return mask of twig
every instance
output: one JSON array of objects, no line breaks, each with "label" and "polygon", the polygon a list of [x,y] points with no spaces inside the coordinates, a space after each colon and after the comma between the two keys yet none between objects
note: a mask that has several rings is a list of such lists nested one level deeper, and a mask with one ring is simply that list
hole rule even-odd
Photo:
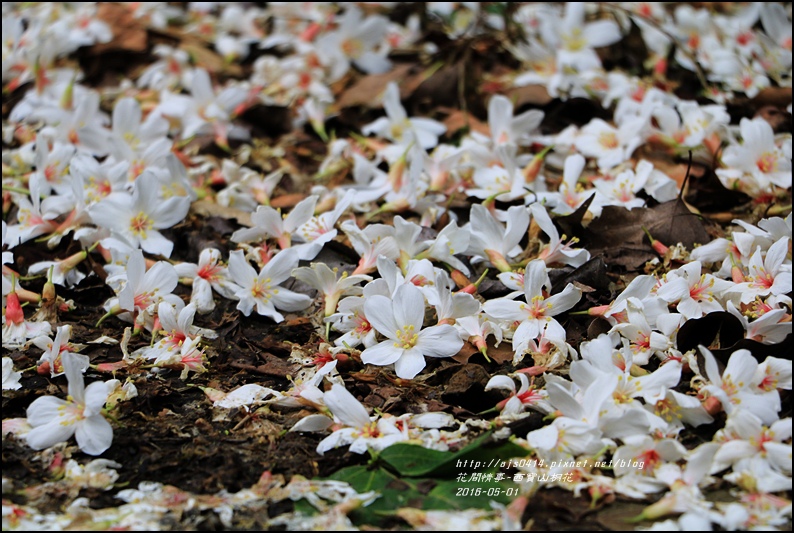
[{"label": "twig", "polygon": [[691,174],[691,170],[693,161],[693,153],[690,149],[688,152],[688,162],[686,174],[684,180],[682,181],[681,188],[679,192],[678,198],[681,202],[683,200],[684,192],[689,180]]}]

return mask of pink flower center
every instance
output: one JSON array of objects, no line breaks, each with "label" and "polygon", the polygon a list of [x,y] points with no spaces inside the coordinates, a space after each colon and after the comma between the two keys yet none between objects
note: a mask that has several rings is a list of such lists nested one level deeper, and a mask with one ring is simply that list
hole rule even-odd
[{"label": "pink flower center", "polygon": [[528,390],[520,394],[517,394],[516,397],[520,400],[522,404],[529,404],[534,403],[543,398],[541,394],[532,387],[531,386]]},{"label": "pink flower center", "polygon": [[218,273],[221,267],[216,264],[207,264],[200,268],[197,273],[197,276],[202,278],[208,281],[216,281],[218,278]]},{"label": "pink flower center", "polygon": [[425,277],[421,275],[414,275],[410,280],[410,282],[414,285],[418,287],[423,287],[431,283],[430,282],[426,277]]},{"label": "pink flower center", "polygon": [[770,275],[765,269],[762,268],[757,270],[758,275],[753,278],[751,285],[751,287],[762,289],[770,289],[773,285],[775,280],[774,276]]},{"label": "pink flower center", "polygon": [[754,39],[753,32],[747,31],[739,34],[736,38],[737,43],[742,46],[746,45]]},{"label": "pink flower center", "polygon": [[607,149],[615,149],[619,147],[619,142],[617,136],[614,132],[610,131],[606,131],[601,133],[598,138],[598,142],[602,146]]},{"label": "pink flower center", "polygon": [[710,282],[706,283],[705,276],[704,274],[697,283],[690,287],[689,291],[690,297],[694,300],[699,301],[710,296],[711,293],[707,290],[714,285],[714,279],[710,280]]},{"label": "pink flower center", "polygon": [[660,454],[655,450],[651,449],[644,452],[637,457],[638,462],[643,463],[643,470],[647,472],[652,472],[660,462],[661,460]]},{"label": "pink flower center", "polygon": [[356,323],[355,331],[359,336],[367,334],[372,328],[371,324],[366,320],[366,318],[360,315],[356,314],[354,320]]},{"label": "pink flower center", "polygon": [[768,391],[776,390],[778,385],[778,380],[776,376],[771,374],[766,375],[758,386],[761,390]]},{"label": "pink flower center", "polygon": [[535,319],[544,318],[546,315],[546,311],[552,307],[551,304],[545,302],[544,296],[534,296],[530,303],[526,305],[522,304],[521,308],[525,310],[529,315],[531,317]]},{"label": "pink flower center", "polygon": [[766,173],[772,172],[777,170],[777,159],[772,152],[765,152],[757,159],[756,163],[757,167],[761,172]]},{"label": "pink flower center", "polygon": [[153,226],[153,222],[144,212],[140,212],[130,220],[130,231],[137,236],[145,238],[147,230],[151,229]]},{"label": "pink flower center", "polygon": [[134,307],[143,309],[146,308],[152,303],[154,293],[150,292],[147,292],[135,295],[134,300]]}]

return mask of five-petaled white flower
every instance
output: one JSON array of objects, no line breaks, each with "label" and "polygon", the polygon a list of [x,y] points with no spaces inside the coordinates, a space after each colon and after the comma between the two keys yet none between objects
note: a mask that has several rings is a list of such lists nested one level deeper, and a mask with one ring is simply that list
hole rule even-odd
[{"label": "five-petaled white flower", "polygon": [[186,196],[174,196],[164,199],[159,198],[159,182],[155,175],[149,172],[145,172],[136,179],[132,196],[121,193],[111,195],[88,209],[92,219],[97,226],[106,227],[125,238],[133,247],[139,247],[149,253],[170,257],[174,244],[157,230],[171,227],[184,219],[190,207],[190,198]]},{"label": "five-petaled white flower", "polygon": [[322,394],[325,404],[334,416],[334,421],[342,426],[320,442],[317,448],[318,453],[323,454],[330,449],[350,444],[350,452],[362,454],[370,448],[377,451],[382,450],[394,443],[407,440],[409,436],[401,430],[390,420],[374,416],[370,417],[362,404],[341,384],[335,383],[330,390]]},{"label": "five-petaled white flower", "polygon": [[68,395],[66,400],[50,396],[39,397],[27,408],[27,419],[32,428],[25,437],[29,446],[37,451],[65,441],[74,435],[81,450],[90,455],[100,455],[111,446],[113,435],[113,429],[101,412],[110,393],[110,388],[106,382],[95,382],[85,387],[82,371],[87,365],[87,357],[64,351],[62,357],[64,368],[68,381]]},{"label": "five-petaled white flower", "polygon": [[565,332],[562,327],[553,317],[572,308],[579,300],[582,292],[572,284],[568,284],[562,292],[553,296],[545,297],[543,293],[543,286],[550,287],[549,277],[546,271],[546,263],[539,259],[529,263],[524,276],[524,291],[526,302],[504,299],[489,300],[483,308],[487,314],[501,320],[517,322],[518,326],[513,336],[513,346],[517,353],[526,348],[531,340],[538,338],[545,327],[547,336],[565,339]]},{"label": "five-petaled white flower", "polygon": [[237,308],[248,317],[255,305],[258,314],[270,317],[277,322],[283,321],[284,317],[276,308],[288,311],[297,311],[305,308],[313,301],[308,296],[291,291],[279,285],[290,277],[291,272],[298,264],[297,252],[291,249],[287,249],[276,254],[261,270],[258,275],[255,270],[245,259],[242,251],[238,250],[231,253],[228,268],[232,278],[241,288],[235,293],[239,301]]},{"label": "five-petaled white flower", "polygon": [[396,82],[390,82],[386,89],[383,98],[383,105],[388,117],[382,117],[367,125],[362,128],[362,133],[368,135],[373,133],[379,135],[399,144],[407,145],[415,141],[424,149],[434,148],[438,142],[438,137],[446,132],[446,126],[434,120],[420,117],[408,118],[406,111],[400,102],[399,90]]},{"label": "five-petaled white flower", "polygon": [[419,289],[411,285],[401,285],[395,290],[393,300],[381,295],[374,295],[367,298],[364,307],[368,320],[377,331],[384,335],[388,339],[363,351],[361,355],[362,362],[367,364],[386,365],[394,363],[397,376],[404,379],[412,379],[426,366],[424,356],[437,357],[449,357],[455,355],[464,344],[454,327],[447,325],[432,326],[423,330],[422,326],[425,312],[424,296]]}]

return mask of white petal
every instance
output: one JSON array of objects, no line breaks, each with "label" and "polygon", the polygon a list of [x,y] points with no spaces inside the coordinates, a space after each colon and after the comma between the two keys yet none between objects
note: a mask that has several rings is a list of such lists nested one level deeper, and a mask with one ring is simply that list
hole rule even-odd
[{"label": "white petal", "polygon": [[371,325],[380,333],[392,339],[396,338],[396,332],[402,325],[397,325],[392,309],[392,301],[388,298],[384,296],[376,294],[367,298],[364,304],[364,313]]},{"label": "white petal", "polygon": [[451,414],[440,412],[429,412],[411,416],[410,420],[412,425],[426,429],[438,429],[451,426],[455,423],[455,419]]},{"label": "white petal", "polygon": [[382,366],[391,364],[398,360],[402,355],[403,349],[394,346],[394,341],[390,339],[379,343],[364,350],[361,354],[361,359],[364,364],[371,364]]},{"label": "white petal", "polygon": [[557,428],[554,424],[552,424],[531,432],[527,436],[527,440],[531,447],[540,450],[551,450],[556,448],[559,436],[559,432]]},{"label": "white petal", "polygon": [[165,237],[158,231],[150,230],[146,232],[146,237],[140,240],[140,245],[143,250],[154,255],[160,255],[167,258],[170,257],[172,250],[173,252],[174,243]]},{"label": "white petal", "polygon": [[426,363],[423,355],[417,348],[411,348],[413,349],[404,350],[402,355],[395,363],[395,372],[397,376],[403,379],[413,379],[426,365]]},{"label": "white petal", "polygon": [[421,331],[418,335],[416,346],[424,355],[431,357],[450,357],[458,353],[463,346],[463,342],[454,327],[449,325],[442,325],[431,327]]},{"label": "white petal", "polygon": [[362,428],[366,426],[370,423],[370,417],[363,405],[341,384],[335,383],[330,390],[324,394],[324,399],[327,406],[335,416],[346,426],[357,428]]},{"label": "white petal", "polygon": [[92,455],[100,455],[111,446],[113,438],[113,431],[112,427],[106,419],[100,415],[96,415],[86,418],[78,423],[75,435],[78,444],[83,452]]},{"label": "white petal", "polygon": [[230,274],[233,280],[243,288],[247,292],[252,287],[257,274],[255,270],[244,257],[243,251],[236,250],[230,253],[228,268]]},{"label": "white petal", "polygon": [[85,403],[84,416],[89,417],[99,414],[104,406],[107,399],[111,391],[107,382],[101,382],[97,381],[88,385],[85,390]]},{"label": "white petal", "polygon": [[289,278],[293,269],[298,265],[299,260],[294,249],[286,249],[277,254],[263,267],[259,277],[262,278],[270,278],[273,284],[279,284]]},{"label": "white petal", "polygon": [[297,204],[295,206],[284,221],[284,230],[290,234],[296,231],[301,226],[307,222],[313,216],[318,198],[315,194],[306,198]]},{"label": "white petal", "polygon": [[398,287],[394,295],[394,301],[393,305],[394,319],[398,328],[403,329],[409,325],[413,326],[416,333],[421,329],[424,318],[425,306],[425,300],[421,291],[413,285],[409,284],[405,284]]},{"label": "white petal", "polygon": [[562,292],[552,296],[546,299],[546,303],[552,305],[548,312],[547,310],[548,315],[553,316],[566,311],[575,306],[581,298],[581,290],[570,283],[569,283]]},{"label": "white petal", "polygon": [[352,433],[356,430],[352,428],[342,428],[342,429],[335,431],[319,443],[316,449],[317,452],[322,455],[328,450],[349,444],[353,442]]},{"label": "white petal", "polygon": [[491,378],[486,385],[484,390],[488,391],[489,390],[496,388],[504,389],[514,393],[516,390],[516,386],[514,381],[509,377],[505,375],[496,375]]},{"label": "white petal", "polygon": [[530,262],[525,270],[524,283],[524,290],[527,303],[531,303],[533,297],[542,296],[543,287],[549,285],[549,278],[546,269],[546,265],[544,261],[536,259]]},{"label": "white petal", "polygon": [[312,300],[309,296],[291,291],[280,287],[281,288],[274,289],[274,293],[271,300],[275,307],[282,310],[292,312],[304,309],[310,305]]},{"label": "white petal", "polygon": [[305,417],[296,423],[289,431],[291,432],[295,431],[300,432],[313,432],[324,431],[333,425],[333,420],[327,416],[318,414],[313,414]]},{"label": "white petal", "polygon": [[58,443],[67,441],[75,432],[75,424],[63,424],[58,421],[53,421],[51,423],[35,427],[25,434],[25,438],[29,446],[35,450],[41,450],[52,446]]},{"label": "white petal", "polygon": [[61,408],[67,404],[64,400],[51,396],[44,396],[36,399],[28,406],[26,414],[29,424],[33,427],[41,426],[52,422],[60,417]]},{"label": "white petal", "polygon": [[746,383],[748,385],[758,366],[758,363],[749,350],[743,349],[735,352],[731,355],[723,375],[727,378],[729,375],[734,383],[739,384],[739,389],[744,388],[739,383]]}]

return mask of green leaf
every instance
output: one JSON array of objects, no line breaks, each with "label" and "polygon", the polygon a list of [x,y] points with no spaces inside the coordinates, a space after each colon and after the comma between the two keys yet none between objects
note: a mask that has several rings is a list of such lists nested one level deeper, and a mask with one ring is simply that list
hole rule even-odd
[{"label": "green leaf", "polygon": [[381,468],[374,469],[361,465],[357,465],[343,468],[331,475],[328,479],[347,482],[359,493],[375,490],[379,491],[385,488],[389,483],[397,478],[387,471]]},{"label": "green leaf", "polygon": [[454,454],[451,452],[443,452],[436,450],[428,449],[418,445],[398,443],[388,447],[380,453],[379,458],[395,469],[400,474],[406,476],[418,476],[430,474],[446,463],[449,462]]},{"label": "green leaf", "polygon": [[[507,505],[519,495],[519,487],[511,481],[506,480],[500,481],[486,481],[462,483],[452,480],[440,481],[437,486],[428,494],[433,502],[445,502],[447,509],[463,509],[476,508],[490,510],[490,502],[494,501]],[[424,507],[424,509],[430,509],[431,507]],[[443,507],[432,507],[438,509]]]},{"label": "green leaf", "polygon": [[422,476],[447,477],[454,476],[462,472],[485,471],[496,471],[505,467],[505,463],[511,458],[525,457],[529,451],[509,441],[499,442],[489,442],[492,433],[488,432],[473,441],[457,452],[443,452],[432,450],[416,445],[399,443],[391,446],[380,452],[379,458],[403,476]]},{"label": "green leaf", "polygon": [[489,510],[491,500],[507,504],[518,494],[518,486],[508,480],[494,481],[492,476],[488,481],[466,481],[407,478],[402,479],[382,467],[371,470],[364,466],[351,466],[343,469],[333,474],[329,479],[348,482],[358,493],[374,490],[380,493],[380,497],[368,506],[357,509],[351,513],[350,517],[356,525],[383,526],[389,517],[394,517],[397,509],[404,507],[411,507],[427,510],[458,510],[474,508]]},{"label": "green leaf", "polygon": [[529,451],[509,441],[493,442],[489,432],[472,441],[465,447],[455,452],[442,452],[408,444],[395,444],[378,453],[379,466],[375,468],[361,465],[344,468],[333,474],[329,479],[347,482],[358,492],[377,491],[381,496],[371,504],[353,511],[350,516],[355,524],[382,527],[393,525],[388,519],[395,516],[396,510],[403,507],[412,507],[425,510],[459,510],[473,508],[489,510],[491,500],[506,504],[518,495],[518,487],[509,479],[495,480],[496,474],[507,468],[509,459],[525,457]]}]

